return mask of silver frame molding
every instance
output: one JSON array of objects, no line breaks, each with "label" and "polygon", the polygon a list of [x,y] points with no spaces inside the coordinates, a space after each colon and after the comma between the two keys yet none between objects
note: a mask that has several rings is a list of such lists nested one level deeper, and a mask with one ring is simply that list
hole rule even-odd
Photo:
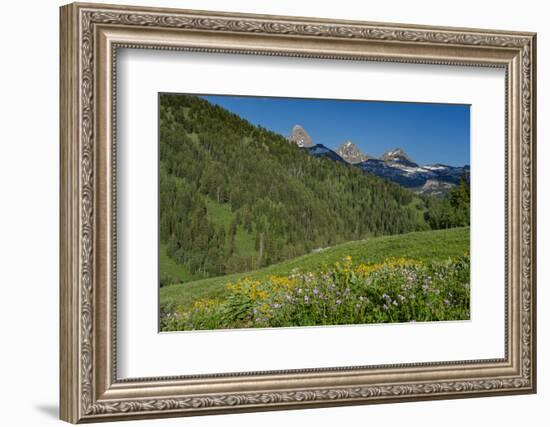
[{"label": "silver frame molding", "polygon": [[[60,418],[71,423],[299,408],[530,393],[536,392],[536,188],[535,151],[536,35],[532,33],[345,21],[77,3],[61,7],[60,118],[61,159],[60,246]],[[503,359],[259,372],[163,378],[117,379],[116,358],[116,61],[118,48],[183,50],[235,54],[308,57],[330,59],[479,66],[505,68],[507,79],[503,94],[506,100],[506,205],[505,216],[506,260],[505,355]]]}]

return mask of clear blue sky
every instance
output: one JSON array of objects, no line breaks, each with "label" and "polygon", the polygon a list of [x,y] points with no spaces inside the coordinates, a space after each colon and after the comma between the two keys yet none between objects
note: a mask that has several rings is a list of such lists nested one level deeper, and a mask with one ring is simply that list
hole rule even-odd
[{"label": "clear blue sky", "polygon": [[305,128],[315,144],[322,144],[335,150],[343,141],[352,140],[364,153],[377,157],[381,156],[385,151],[400,147],[418,164],[444,163],[448,165],[461,166],[470,163],[470,105],[333,100],[263,97],[221,96],[206,95],[202,97],[231,111],[254,124],[262,126],[285,136],[289,136],[294,125],[299,124]]}]

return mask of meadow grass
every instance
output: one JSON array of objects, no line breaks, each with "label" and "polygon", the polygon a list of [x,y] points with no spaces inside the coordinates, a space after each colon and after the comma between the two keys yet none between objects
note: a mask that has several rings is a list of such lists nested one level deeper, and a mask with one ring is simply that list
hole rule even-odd
[{"label": "meadow grass", "polygon": [[444,261],[469,253],[470,237],[469,227],[409,233],[400,235],[384,236],[357,241],[348,242],[276,264],[254,271],[198,280],[191,281],[164,287],[160,289],[160,303],[163,308],[177,307],[181,310],[188,310],[199,300],[221,300],[230,294],[226,285],[233,284],[245,279],[261,281],[270,276],[282,277],[297,273],[314,272],[329,268],[346,257],[350,257],[355,265],[367,265],[378,264],[390,259],[404,258],[408,260],[426,263]]},{"label": "meadow grass", "polygon": [[192,274],[186,266],[178,263],[168,256],[166,252],[166,244],[161,243],[159,247],[159,267],[161,275],[164,274],[169,275],[172,279],[172,280],[177,282],[182,283],[193,281],[200,279],[202,279],[201,275]]},{"label": "meadow grass", "polygon": [[374,264],[354,263],[350,255],[330,266],[314,271],[298,273],[282,276],[271,275],[258,280],[245,278],[226,285],[227,294],[220,298],[196,299],[192,307],[168,306],[161,307],[161,331],[308,326],[455,320],[465,320],[470,318],[470,262],[468,253],[445,260],[425,262],[403,258],[390,259]]}]

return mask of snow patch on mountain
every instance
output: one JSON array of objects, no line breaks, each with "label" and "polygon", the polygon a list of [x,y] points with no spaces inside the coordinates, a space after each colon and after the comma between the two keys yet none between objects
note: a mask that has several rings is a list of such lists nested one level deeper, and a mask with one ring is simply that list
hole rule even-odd
[{"label": "snow patch on mountain", "polygon": [[417,165],[411,159],[405,152],[402,148],[396,148],[394,149],[386,152],[381,156],[381,160],[393,162],[398,162],[408,164],[412,164]]},{"label": "snow patch on mountain", "polygon": [[349,163],[354,164],[360,163],[368,159],[369,157],[361,151],[357,145],[350,141],[346,141],[337,148],[336,153],[342,157],[346,161]]}]

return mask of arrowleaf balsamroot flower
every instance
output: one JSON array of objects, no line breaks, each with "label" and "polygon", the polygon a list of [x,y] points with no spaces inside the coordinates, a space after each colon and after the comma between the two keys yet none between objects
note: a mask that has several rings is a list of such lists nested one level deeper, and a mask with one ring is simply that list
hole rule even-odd
[{"label": "arrowleaf balsamroot flower", "polygon": [[425,263],[404,258],[390,259],[377,264],[354,263],[350,255],[327,268],[306,272],[294,271],[288,275],[273,275],[258,279],[245,278],[229,284],[225,288],[226,292],[216,298],[196,300],[190,307],[174,307],[162,308],[161,327],[163,331],[176,330],[224,329],[233,328],[353,324],[442,320],[464,320],[470,317],[469,256],[465,255],[440,262]]}]

